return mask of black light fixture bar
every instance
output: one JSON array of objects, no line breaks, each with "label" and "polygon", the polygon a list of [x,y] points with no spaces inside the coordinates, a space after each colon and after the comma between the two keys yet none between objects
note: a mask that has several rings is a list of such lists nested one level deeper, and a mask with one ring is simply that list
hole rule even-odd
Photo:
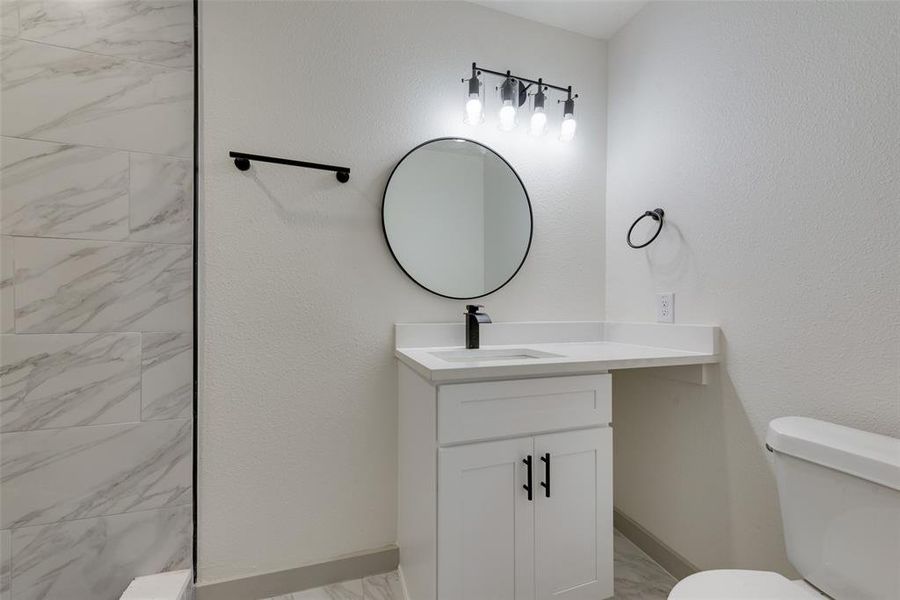
[{"label": "black light fixture bar", "polygon": [[229,156],[234,159],[235,167],[244,172],[250,168],[250,161],[266,162],[270,163],[301,167],[335,172],[337,180],[342,183],[349,181],[350,173],[350,168],[346,167],[338,166],[302,161],[238,152],[230,151]]},{"label": "black light fixture bar", "polygon": [[507,77],[531,84],[538,85],[571,94],[571,86],[562,87],[544,82],[541,80],[536,80],[512,74],[508,71],[502,72],[484,68],[482,67],[478,67],[476,63],[472,64],[473,71],[478,72],[486,73],[506,78]]}]

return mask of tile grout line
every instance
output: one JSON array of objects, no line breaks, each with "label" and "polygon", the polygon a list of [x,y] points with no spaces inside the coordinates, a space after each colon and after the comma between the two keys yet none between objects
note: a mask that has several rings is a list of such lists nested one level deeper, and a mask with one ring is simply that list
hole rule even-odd
[{"label": "tile grout line", "polygon": [[186,423],[192,421],[192,417],[176,417],[176,418],[152,420],[125,421],[121,422],[101,423],[82,425],[73,425],[35,429],[28,429],[5,431],[0,432],[0,436],[12,434],[23,434],[41,432],[56,432],[76,429],[81,430],[89,428],[109,427],[132,426],[159,423],[170,423],[182,421]]},{"label": "tile grout line", "polygon": [[17,35],[13,36],[0,36],[2,38],[39,45],[51,48],[71,51],[114,60],[151,66],[168,70],[179,72],[183,72],[192,70],[193,66],[178,67],[150,61],[132,58],[132,57],[110,54],[106,54],[99,52],[55,44],[49,43],[45,41],[30,39],[22,36],[21,23],[21,13],[19,13],[19,31]]},{"label": "tile grout line", "polygon": [[16,335],[20,336],[37,335],[109,335],[142,334],[189,334],[190,330],[105,330],[101,331],[74,331],[52,332],[0,332],[0,336],[6,335],[11,336]]},{"label": "tile grout line", "polygon": [[91,144],[67,142],[55,140],[21,136],[6,134],[1,134],[0,138],[6,138],[26,141],[30,141],[67,146],[82,147],[102,150],[106,150],[112,152],[125,152],[160,157],[164,157],[184,161],[192,161],[193,157],[154,152],[149,152],[141,150],[136,150],[111,146],[102,146]]},{"label": "tile grout line", "polygon": [[127,511],[93,516],[81,517],[74,519],[64,519],[46,523],[30,524],[18,527],[5,529],[5,531],[9,531],[10,533],[24,529],[40,527],[49,527],[64,524],[104,518],[131,515],[138,515],[144,513],[158,512],[164,510],[172,510],[181,508],[191,505],[188,502],[170,505],[166,505],[154,508],[149,508],[132,511]]},{"label": "tile grout line", "polygon": [[[97,239],[70,237],[38,236],[17,234],[13,233],[3,233],[4,236],[13,238],[45,240],[84,242],[91,242],[109,244],[159,245],[160,246],[188,248],[193,245],[188,242],[168,242],[146,241],[124,239],[120,240]],[[129,207],[129,218],[130,216],[130,205]]]},{"label": "tile grout line", "polygon": [[12,330],[12,334],[16,332],[16,284],[16,256],[14,239],[10,238],[10,247],[12,255],[12,273],[10,273],[10,282],[12,305],[12,320],[11,324]]}]

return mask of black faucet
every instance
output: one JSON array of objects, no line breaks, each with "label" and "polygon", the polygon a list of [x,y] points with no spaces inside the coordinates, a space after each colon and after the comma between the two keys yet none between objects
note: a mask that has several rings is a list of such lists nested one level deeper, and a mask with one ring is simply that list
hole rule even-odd
[{"label": "black faucet", "polygon": [[479,311],[479,309],[484,308],[482,305],[467,305],[465,314],[466,322],[466,349],[478,349],[480,345],[479,334],[479,325],[482,323],[490,324],[491,320],[488,314]]}]

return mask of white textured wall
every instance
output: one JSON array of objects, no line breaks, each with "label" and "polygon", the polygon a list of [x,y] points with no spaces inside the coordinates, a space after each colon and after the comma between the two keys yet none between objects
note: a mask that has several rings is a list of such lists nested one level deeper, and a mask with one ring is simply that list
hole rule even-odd
[{"label": "white textured wall", "polygon": [[[900,3],[652,3],[610,41],[607,215],[607,317],[612,320],[654,320],[654,292],[674,291],[676,322],[720,323],[728,359],[719,382],[705,389],[639,374],[616,375],[614,387],[616,506],[701,567],[773,568],[791,573],[784,554],[774,478],[763,441],[768,421],[783,415],[811,416],[882,433],[900,436],[900,248],[897,224],[900,219]],[[633,218],[657,205],[666,209],[667,224],[659,240],[645,252],[628,249],[622,236]]]},{"label": "white textured wall", "polygon": [[[199,576],[202,583],[321,561],[342,554],[395,542],[396,480],[396,373],[391,352],[393,322],[460,320],[464,303],[441,299],[420,289],[396,267],[383,240],[380,217],[381,194],[392,166],[407,150],[429,138],[462,134],[486,143],[508,159],[522,177],[535,208],[535,239],[525,267],[507,287],[483,300],[494,320],[597,319],[604,314],[605,43],[464,3],[203,2],[201,9],[202,164],[200,408],[199,439]],[[464,89],[460,82],[473,60],[575,86],[579,92],[579,135],[572,144],[497,131],[495,116],[474,131],[462,123]],[[244,175],[226,157],[230,149],[347,165],[353,170],[350,182],[342,185],[326,173],[258,163]]]}]

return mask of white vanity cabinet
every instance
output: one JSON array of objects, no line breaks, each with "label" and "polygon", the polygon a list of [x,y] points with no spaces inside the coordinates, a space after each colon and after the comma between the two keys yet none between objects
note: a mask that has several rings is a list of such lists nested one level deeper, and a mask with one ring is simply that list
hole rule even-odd
[{"label": "white vanity cabinet", "polygon": [[611,375],[597,374],[432,385],[404,364],[399,365],[399,497],[398,534],[402,578],[410,600],[599,600],[613,595]]}]

